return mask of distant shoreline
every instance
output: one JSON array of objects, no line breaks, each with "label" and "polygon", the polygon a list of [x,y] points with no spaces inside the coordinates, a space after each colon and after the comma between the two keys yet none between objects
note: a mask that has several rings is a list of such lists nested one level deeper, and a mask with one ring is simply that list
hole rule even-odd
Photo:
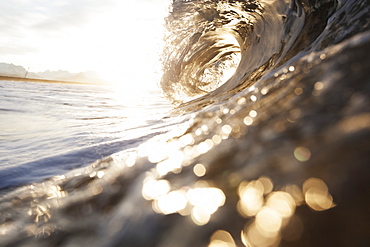
[{"label": "distant shoreline", "polygon": [[59,80],[41,79],[28,78],[22,77],[4,76],[0,76],[0,81],[24,81],[29,82],[48,83],[52,83],[71,84],[79,84],[102,85],[108,85],[110,84],[100,83],[95,83],[81,82],[67,81]]}]

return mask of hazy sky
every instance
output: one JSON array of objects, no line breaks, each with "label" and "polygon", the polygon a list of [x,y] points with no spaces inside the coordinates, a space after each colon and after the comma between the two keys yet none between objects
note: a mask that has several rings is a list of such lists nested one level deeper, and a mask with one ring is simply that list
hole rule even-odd
[{"label": "hazy sky", "polygon": [[78,72],[90,70],[95,70],[106,76],[118,76],[123,73],[132,72],[132,67],[139,66],[149,62],[153,63],[153,51],[159,52],[156,38],[161,39],[161,24],[166,13],[169,0],[0,0],[0,62],[12,63],[27,68],[35,72],[47,70],[67,70],[71,72]]}]

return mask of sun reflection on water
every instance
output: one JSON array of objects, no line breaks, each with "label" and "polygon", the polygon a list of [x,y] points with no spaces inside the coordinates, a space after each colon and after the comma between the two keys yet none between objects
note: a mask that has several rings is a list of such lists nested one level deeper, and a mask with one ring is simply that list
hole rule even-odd
[{"label": "sun reflection on water", "polygon": [[208,183],[204,182],[199,182],[194,185],[194,188],[183,188],[171,191],[171,185],[169,181],[165,180],[157,180],[149,177],[144,180],[142,193],[145,200],[153,200],[153,210],[158,213],[167,215],[169,214],[178,213],[185,216],[190,214],[194,223],[198,225],[204,225],[208,223],[211,217],[218,209],[220,207],[224,205],[226,198],[222,190],[214,187],[209,187]]},{"label": "sun reflection on water", "polygon": [[[247,220],[241,234],[240,240],[247,246],[278,246],[283,236],[293,240],[299,238],[303,231],[303,225],[295,215],[296,207],[306,205],[316,211],[326,210],[335,206],[326,184],[321,179],[313,178],[308,179],[303,183],[302,188],[294,184],[289,184],[279,190],[274,190],[274,184],[271,178],[263,176],[256,180],[248,181],[236,180],[239,200],[235,208],[239,214]],[[226,198],[225,193],[219,188],[210,185],[207,181],[201,180],[197,182],[191,187],[183,187],[179,189],[172,185],[170,181],[163,178],[170,172],[177,173],[190,164],[192,159],[206,152],[226,139],[234,131],[230,125],[223,125],[220,129],[220,135],[215,135],[196,145],[196,138],[189,134],[180,135],[177,141],[173,139],[162,144],[168,147],[162,150],[171,150],[172,153],[162,152],[160,158],[151,158],[152,161],[159,161],[144,181],[142,192],[144,199],[152,201],[153,211],[165,215],[177,213],[191,218],[194,223],[201,226],[209,223],[214,213],[225,204]],[[226,232],[220,230],[210,241],[209,246],[235,246],[235,240]],[[300,161],[306,161],[310,159],[311,153],[309,149],[304,147],[297,147],[294,151],[295,158]],[[208,169],[208,164],[197,163],[192,166],[192,171],[197,178],[206,176]],[[289,230],[289,234],[283,233],[287,227],[292,227],[292,223],[298,227],[294,230]],[[208,128],[200,127],[201,135],[206,135]],[[249,117],[257,117],[257,112],[250,111]],[[153,150],[145,154],[151,155]],[[224,239],[219,236],[223,235]]]},{"label": "sun reflection on water", "polygon": [[[212,169],[212,165],[205,162],[193,162],[199,157],[219,145],[228,140],[230,136],[237,137],[255,127],[263,114],[259,113],[258,105],[245,111],[239,111],[239,107],[231,110],[226,106],[220,107],[219,115],[205,115],[209,122],[196,123],[193,116],[183,128],[179,128],[170,133],[170,138],[163,136],[153,139],[139,147],[138,157],[147,157],[154,166],[143,183],[142,194],[145,199],[152,202],[153,209],[156,213],[165,215],[177,213],[192,220],[194,224],[201,226],[210,223],[214,214],[224,205],[227,199],[223,190],[217,187],[213,180],[208,181],[204,180]],[[329,209],[335,206],[327,186],[322,180],[315,178],[307,179],[301,187],[295,184],[288,184],[277,189],[271,177],[263,176],[253,181],[244,181],[235,174],[235,176],[229,176],[230,184],[235,188],[239,199],[235,205],[235,209],[246,221],[245,226],[241,231],[240,240],[246,247],[259,246],[278,246],[282,239],[299,239],[304,229],[302,222],[295,214],[297,207],[305,205],[315,211],[321,211]],[[189,165],[195,180],[194,184],[179,188],[178,184],[167,177],[171,173],[176,174],[181,173]],[[235,241],[229,233],[219,229],[210,240],[209,246],[235,246]],[[297,146],[292,150],[292,155],[297,161],[306,162],[310,160],[312,155],[311,151],[308,147]],[[237,103],[241,110],[247,102],[253,102],[257,100],[257,96],[240,97]],[[298,108],[292,110],[287,120],[294,122],[303,115],[302,111]],[[228,118],[240,114],[240,122],[229,121]],[[268,94],[269,88],[262,88],[261,95]],[[252,93],[260,92],[257,88],[252,87],[248,90]],[[295,70],[291,67],[287,73]],[[292,227],[296,229],[287,231]]]},{"label": "sun reflection on water", "polygon": [[143,197],[147,200],[153,200],[157,199],[162,196],[167,194],[170,191],[171,187],[169,181],[165,180],[156,180],[152,178],[148,177],[144,182],[144,186],[142,190]]},{"label": "sun reflection on water", "polygon": [[323,180],[315,178],[311,178],[307,180],[306,180],[303,185],[303,192],[305,196],[305,200],[308,206],[312,209],[316,211],[321,211],[329,209],[335,206],[332,196],[330,194],[327,186]]},{"label": "sun reflection on water", "polygon": [[305,181],[300,189],[295,185],[288,185],[281,191],[268,191],[263,197],[264,188],[272,188],[272,182],[269,178],[263,177],[264,182],[267,186],[262,185],[261,178],[257,180],[249,182],[243,181],[239,187],[239,192],[240,200],[238,206],[238,211],[241,216],[248,218],[253,217],[251,222],[247,222],[241,233],[241,239],[246,247],[259,246],[278,246],[282,237],[284,229],[289,225],[293,224],[298,227],[293,231],[289,231],[287,238],[293,239],[297,239],[303,231],[303,226],[299,219],[295,217],[295,209],[302,204],[302,195],[304,195],[304,202],[312,209],[316,211],[320,211],[329,209],[335,206],[333,199],[328,191],[328,187],[321,179],[315,178],[310,178]]},{"label": "sun reflection on water", "polygon": [[206,173],[206,169],[204,165],[202,164],[198,164],[196,165],[195,165],[193,169],[194,173],[196,176],[201,177],[205,175]]},{"label": "sun reflection on water", "polygon": [[247,217],[256,215],[263,205],[263,196],[264,188],[262,183],[258,181],[253,181],[255,182],[248,183],[244,181],[239,186],[239,190],[238,190],[240,198],[240,200],[238,206],[238,210],[241,215]]},{"label": "sun reflection on water", "polygon": [[166,215],[171,214],[178,212],[179,212],[185,208],[187,204],[187,200],[186,196],[183,191],[171,191],[169,193],[159,197],[158,199],[154,201],[153,206],[153,208],[156,212],[161,213]]},{"label": "sun reflection on water", "polygon": [[208,247],[236,247],[235,241],[229,232],[222,230],[218,230],[212,234]]}]

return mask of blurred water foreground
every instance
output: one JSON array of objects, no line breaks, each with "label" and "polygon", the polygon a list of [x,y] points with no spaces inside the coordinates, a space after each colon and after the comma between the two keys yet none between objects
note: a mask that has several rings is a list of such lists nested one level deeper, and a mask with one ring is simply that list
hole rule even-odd
[{"label": "blurred water foreground", "polygon": [[[41,183],[25,186],[3,195],[0,204],[0,246],[249,246],[370,246],[370,189],[369,182],[370,142],[370,58],[369,1],[320,1],[298,3],[287,10],[293,16],[302,10],[305,25],[301,25],[296,40],[278,61],[272,60],[250,73],[256,78],[252,86],[248,83],[230,90],[230,84],[179,106],[169,118],[181,116],[182,120],[173,124],[173,131],[155,137],[135,149],[126,150],[99,161],[86,168],[52,178]],[[175,1],[171,16],[175,21],[183,5],[193,7],[218,5],[222,1]],[[261,5],[249,1],[247,10],[261,10],[261,16],[270,17],[262,10],[268,9],[267,2]],[[242,6],[246,1],[226,1],[231,6]],[[201,17],[208,21],[215,21],[208,14]],[[166,92],[172,98],[173,88]],[[243,83],[244,77],[238,77]]]}]

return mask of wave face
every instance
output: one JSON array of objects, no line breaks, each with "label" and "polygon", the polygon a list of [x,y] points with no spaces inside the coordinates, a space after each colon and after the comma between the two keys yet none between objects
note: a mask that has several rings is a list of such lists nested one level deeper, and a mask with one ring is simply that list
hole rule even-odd
[{"label": "wave face", "polygon": [[212,96],[217,95],[233,90],[241,90],[251,85],[255,82],[272,67],[282,60],[300,33],[305,21],[305,13],[301,4],[295,1],[212,1],[174,1],[171,14],[167,20],[168,33],[166,49],[164,53],[164,76],[161,84],[168,97],[175,103],[187,101],[188,99],[212,92]]},{"label": "wave face", "polygon": [[174,0],[166,22],[166,44],[163,54],[163,75],[161,86],[166,96],[177,106],[171,116],[173,130],[157,136],[139,146],[95,162],[89,167],[51,178],[45,181],[3,192],[0,201],[0,246],[233,246],[369,246],[369,196],[370,110],[370,57],[370,6],[368,0],[316,1],[274,0],[256,1]]}]

